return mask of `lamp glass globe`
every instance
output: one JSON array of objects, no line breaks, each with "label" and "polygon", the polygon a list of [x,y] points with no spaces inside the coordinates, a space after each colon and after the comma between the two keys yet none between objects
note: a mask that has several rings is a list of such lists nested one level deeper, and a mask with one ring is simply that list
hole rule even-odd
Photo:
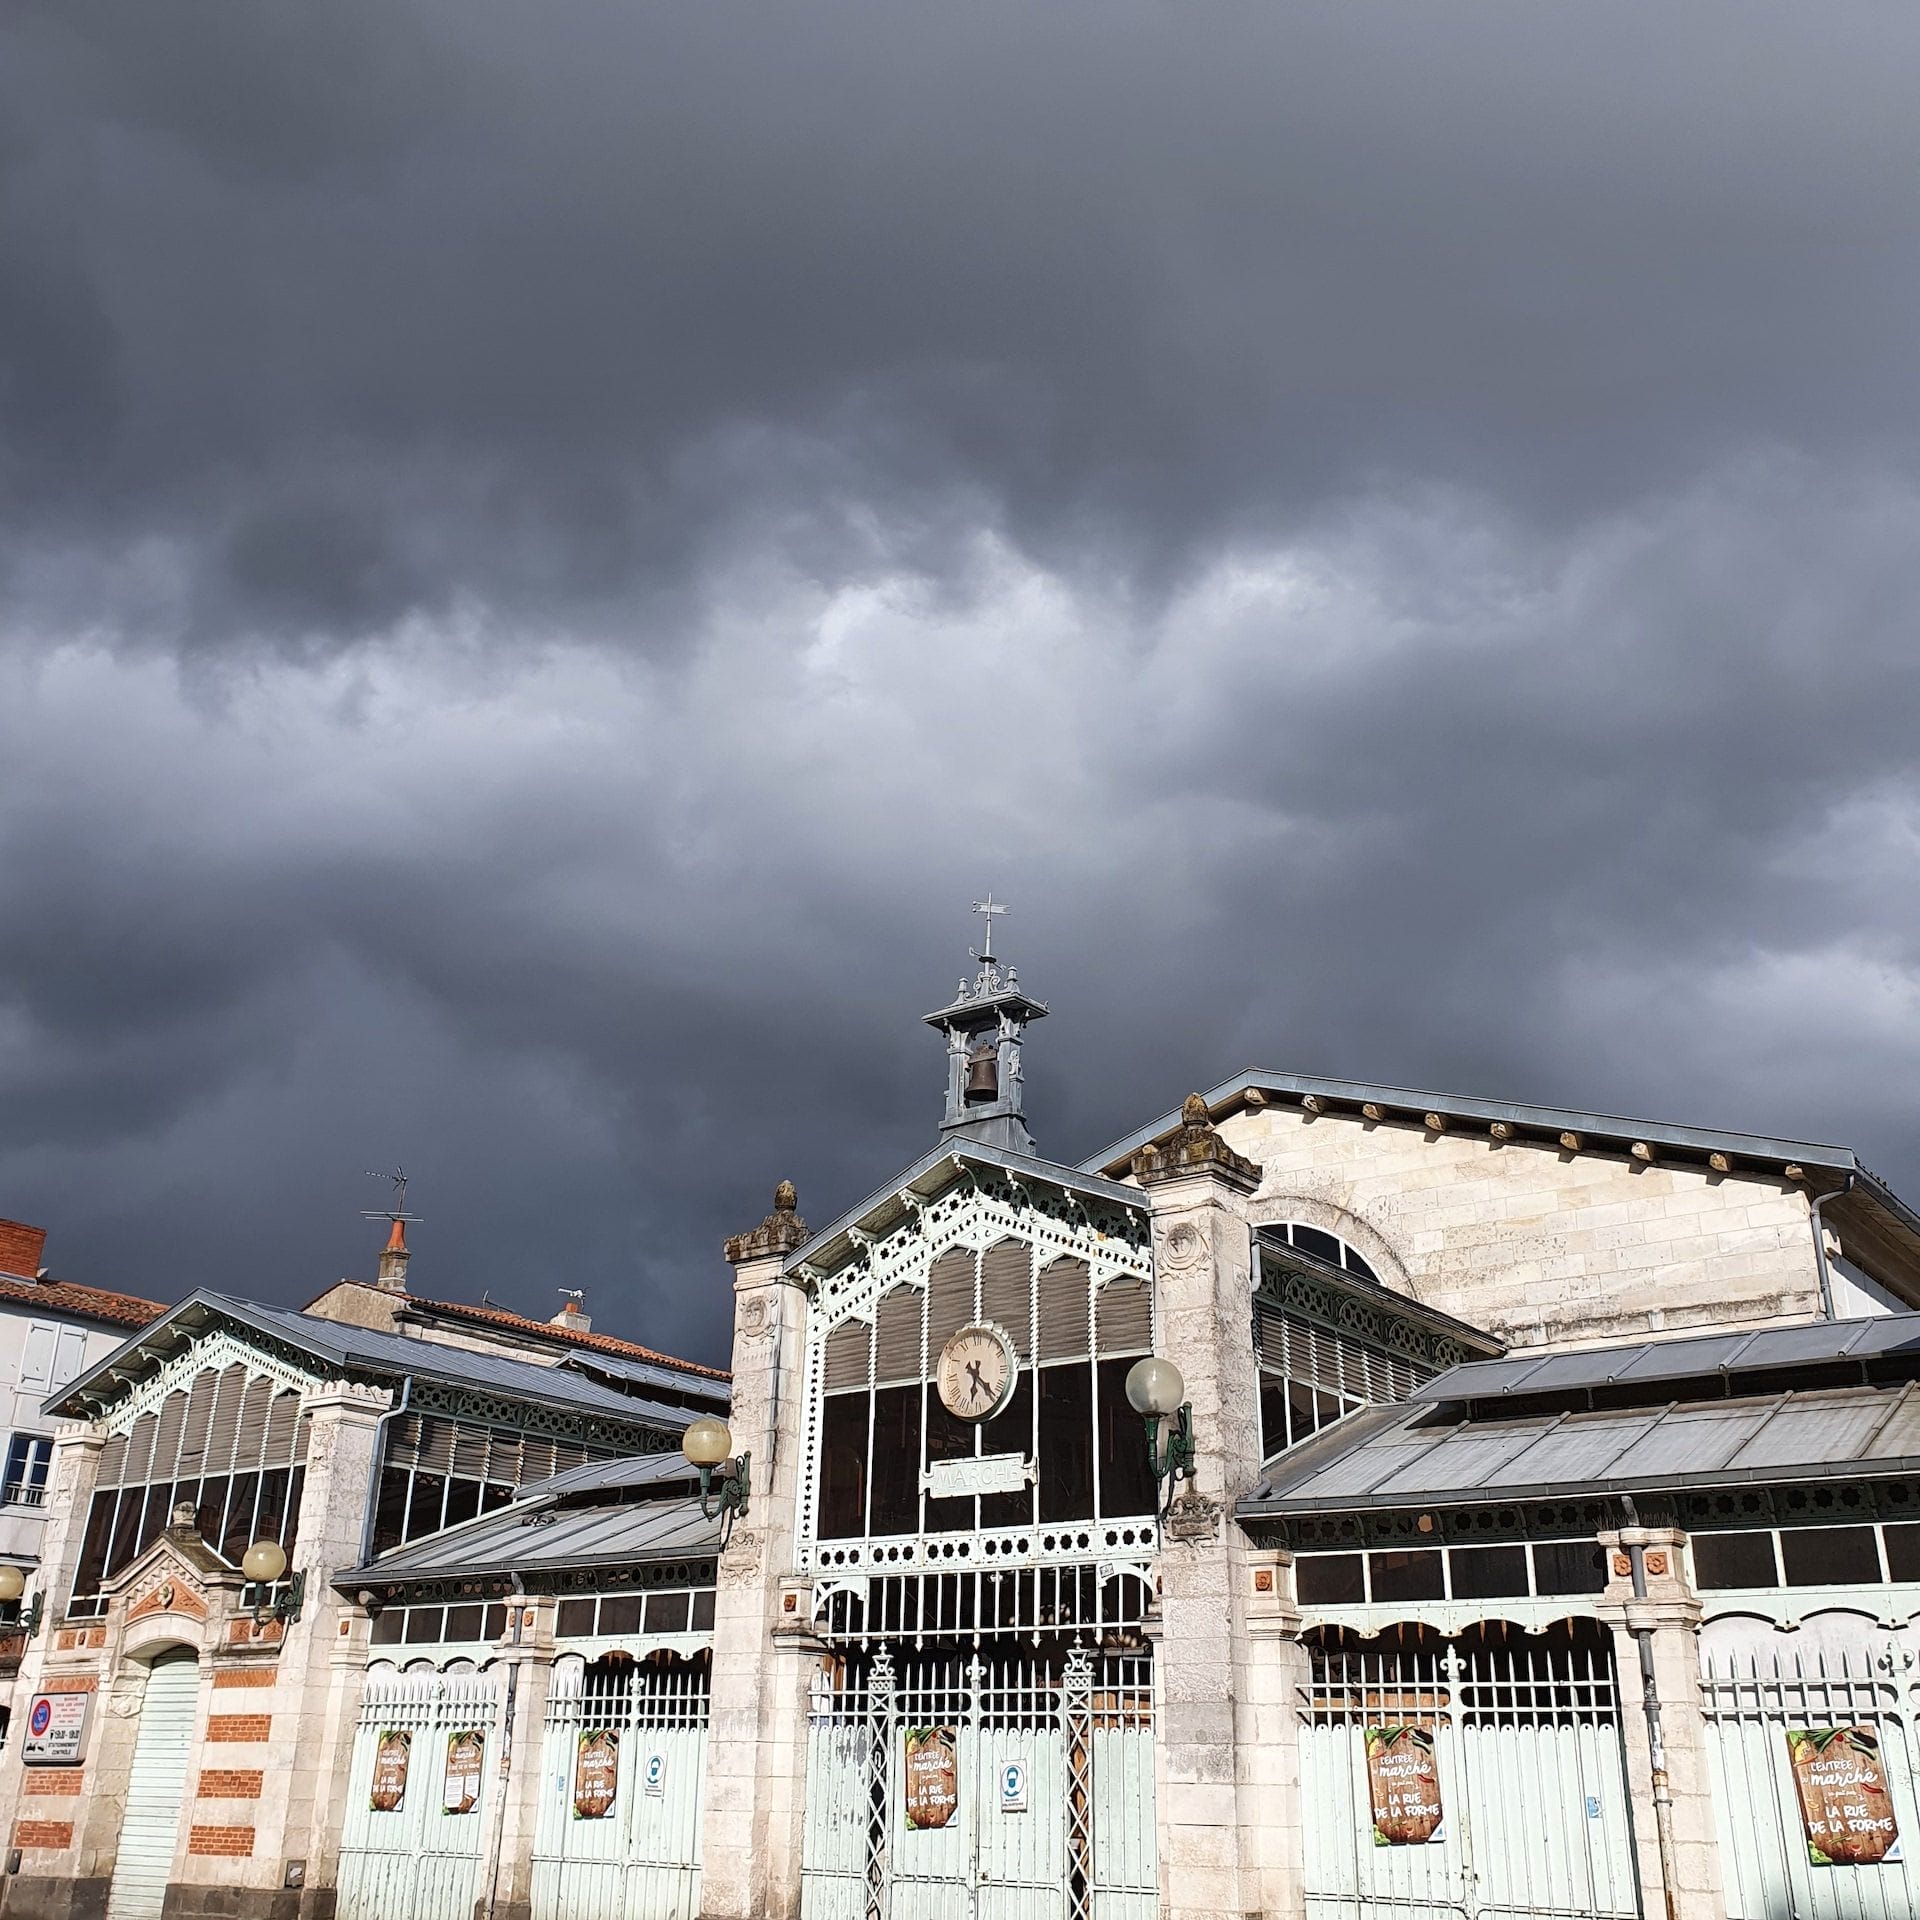
[{"label": "lamp glass globe", "polygon": [[243,1556],[241,1566],[248,1579],[258,1583],[270,1583],[279,1579],[286,1572],[287,1556],[280,1544],[270,1539],[260,1539],[249,1546]]},{"label": "lamp glass globe", "polygon": [[0,1604],[10,1604],[19,1600],[24,1593],[26,1581],[24,1572],[19,1566],[12,1564],[0,1564]]},{"label": "lamp glass globe", "polygon": [[1157,1356],[1150,1356],[1139,1361],[1130,1369],[1125,1382],[1126,1398],[1136,1412],[1146,1417],[1165,1417],[1177,1411],[1185,1399],[1184,1379],[1179,1370],[1171,1361]]},{"label": "lamp glass globe", "polygon": [[703,1417],[691,1423],[683,1433],[682,1450],[687,1460],[696,1467],[712,1468],[724,1462],[732,1452],[732,1436],[726,1423],[713,1417]]}]

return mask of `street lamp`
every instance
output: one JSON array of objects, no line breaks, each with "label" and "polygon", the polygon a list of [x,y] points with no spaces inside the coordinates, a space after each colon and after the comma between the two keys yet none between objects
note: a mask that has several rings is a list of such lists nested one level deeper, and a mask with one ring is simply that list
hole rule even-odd
[{"label": "street lamp", "polygon": [[286,1552],[279,1542],[269,1537],[262,1537],[251,1544],[242,1556],[241,1569],[255,1589],[254,1617],[257,1624],[264,1624],[270,1619],[279,1619],[283,1624],[299,1618],[304,1598],[305,1575],[295,1572],[285,1592],[269,1600],[267,1591],[287,1573],[288,1563]]},{"label": "street lamp", "polygon": [[[730,1537],[735,1516],[744,1513],[750,1489],[750,1453],[732,1456],[733,1438],[725,1421],[705,1415],[691,1423],[682,1436],[682,1454],[699,1471],[701,1512],[704,1518],[723,1517],[722,1547]],[[713,1483],[716,1469],[721,1470],[717,1493]]]},{"label": "street lamp", "polygon": [[1184,1379],[1175,1363],[1161,1357],[1149,1356],[1135,1363],[1125,1379],[1125,1393],[1130,1406],[1143,1417],[1150,1466],[1157,1486],[1165,1482],[1166,1497],[1161,1509],[1163,1517],[1171,1508],[1175,1478],[1193,1479],[1195,1472],[1195,1454],[1190,1405],[1186,1400]]},{"label": "street lamp", "polygon": [[16,1609],[11,1624],[21,1625],[30,1636],[37,1633],[42,1611],[42,1598],[36,1593],[32,1607],[23,1616],[17,1611],[26,1587],[26,1570],[15,1563],[0,1563],[0,1607]]}]

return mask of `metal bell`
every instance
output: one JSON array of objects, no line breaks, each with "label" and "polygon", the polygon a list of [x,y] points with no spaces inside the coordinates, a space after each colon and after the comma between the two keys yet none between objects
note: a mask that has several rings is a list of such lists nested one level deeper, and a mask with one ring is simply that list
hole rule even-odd
[{"label": "metal bell", "polygon": [[998,1078],[996,1050],[990,1046],[974,1050],[969,1054],[964,1098],[970,1103],[992,1102],[998,1098]]}]

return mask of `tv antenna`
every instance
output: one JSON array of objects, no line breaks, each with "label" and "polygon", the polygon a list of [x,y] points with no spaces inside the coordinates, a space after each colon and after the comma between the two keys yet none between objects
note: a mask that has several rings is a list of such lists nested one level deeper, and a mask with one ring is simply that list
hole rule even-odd
[{"label": "tv antenna", "polygon": [[389,1182],[393,1189],[393,1206],[387,1209],[362,1211],[362,1218],[411,1224],[421,1222],[422,1217],[405,1212],[405,1205],[408,1177],[402,1167],[397,1167],[391,1172],[367,1169],[367,1177]]}]

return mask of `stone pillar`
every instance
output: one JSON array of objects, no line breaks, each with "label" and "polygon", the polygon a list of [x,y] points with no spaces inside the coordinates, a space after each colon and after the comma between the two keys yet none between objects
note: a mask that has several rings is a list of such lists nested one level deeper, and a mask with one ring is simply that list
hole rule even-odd
[{"label": "stone pillar", "polygon": [[1246,1205],[1261,1170],[1226,1146],[1196,1094],[1183,1107],[1183,1124],[1167,1143],[1138,1154],[1132,1171],[1149,1198],[1154,1245],[1159,1351],[1184,1374],[1196,1448],[1194,1477],[1177,1490],[1159,1558],[1161,1629],[1157,1646],[1160,1867],[1163,1914],[1173,1919],[1260,1913],[1269,1876],[1285,1872],[1277,1856],[1284,1817],[1253,1757],[1261,1737],[1286,1731],[1271,1721],[1272,1661],[1254,1652],[1248,1624],[1259,1557],[1232,1516],[1233,1505],[1259,1480],[1260,1460],[1258,1381],[1251,1335],[1251,1234]]},{"label": "stone pillar", "polygon": [[[1684,1534],[1672,1528],[1644,1526],[1600,1534],[1610,1576],[1599,1613],[1612,1629],[1636,1857],[1645,1914],[1677,1920],[1726,1920],[1706,1720],[1702,1712],[1698,1636],[1701,1608],[1685,1577]],[[1657,1707],[1663,1768],[1655,1765],[1648,1699]],[[1642,1629],[1652,1653],[1651,1687],[1642,1673]],[[1635,1594],[1635,1559],[1640,1562],[1644,1595]]]},{"label": "stone pillar", "polygon": [[785,1259],[808,1237],[791,1183],[779,1184],[774,1210],[758,1228],[727,1241],[725,1255],[734,1268],[735,1311],[730,1422],[736,1452],[751,1455],[750,1500],[720,1561],[714,1633],[712,1715],[706,1764],[701,1913],[710,1920],[789,1920],[799,1912],[806,1718],[810,1662],[792,1634],[780,1634],[787,1604],[800,1605],[790,1573],[804,1437],[801,1426],[808,1300],[800,1280],[783,1272]]},{"label": "stone pillar", "polygon": [[[0,1830],[10,1847],[33,1835],[43,1841],[54,1837],[44,1829],[65,1823],[70,1829],[68,1849],[39,1846],[24,1851],[21,1871],[0,1881],[0,1911],[66,1912],[66,1902],[104,1901],[105,1881],[72,1850],[81,1823],[65,1808],[53,1822],[35,1818],[36,1801],[22,1805],[27,1770],[21,1765],[26,1701],[46,1686],[48,1658],[60,1645],[63,1631],[70,1649],[77,1637],[60,1626],[74,1582],[106,1437],[103,1426],[86,1423],[66,1426],[57,1432],[49,1474],[40,1560],[22,1604],[29,1611],[38,1596],[42,1615],[37,1633],[26,1638],[12,1692],[12,1731],[0,1768]],[[75,1779],[89,1791],[98,1775],[92,1757]],[[27,1835],[17,1831],[20,1820],[28,1819]]]},{"label": "stone pillar", "polygon": [[503,1669],[503,1699],[510,1704],[511,1725],[504,1727],[489,1762],[502,1778],[505,1803],[499,1814],[497,1857],[490,1843],[487,1859],[496,1896],[493,1906],[495,1920],[526,1920],[531,1911],[532,1857],[540,1806],[545,1723],[555,1649],[553,1633],[556,1603],[550,1596],[511,1601],[507,1629],[494,1658]]},{"label": "stone pillar", "polygon": [[[364,1674],[364,1615],[351,1598],[338,1595],[330,1582],[360,1559],[381,1417],[392,1402],[387,1390],[335,1382],[307,1395],[303,1408],[311,1422],[292,1569],[306,1578],[301,1618],[290,1625],[282,1645],[272,1698],[274,1767],[269,1770],[252,1867],[264,1891],[281,1888],[288,1861],[303,1861],[297,1911],[330,1911],[336,1879],[343,1803]],[[335,1666],[336,1649],[360,1647],[358,1668]]]}]

